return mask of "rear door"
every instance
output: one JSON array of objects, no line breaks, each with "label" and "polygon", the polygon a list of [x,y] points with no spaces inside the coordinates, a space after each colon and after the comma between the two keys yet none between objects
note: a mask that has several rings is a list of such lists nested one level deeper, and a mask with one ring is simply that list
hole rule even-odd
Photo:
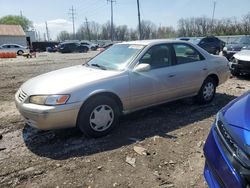
[{"label": "rear door", "polygon": [[173,76],[173,80],[176,84],[177,90],[176,96],[181,97],[188,96],[196,94],[199,90],[208,73],[207,68],[207,64],[205,58],[199,53],[200,52],[190,45],[185,43],[175,43],[177,44],[173,44],[173,47],[175,55],[175,66],[172,66],[172,67],[171,71]]}]

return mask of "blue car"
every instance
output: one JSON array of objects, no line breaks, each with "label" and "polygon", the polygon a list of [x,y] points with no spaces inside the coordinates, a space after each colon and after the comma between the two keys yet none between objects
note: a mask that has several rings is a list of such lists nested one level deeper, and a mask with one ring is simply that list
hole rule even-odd
[{"label": "blue car", "polygon": [[213,188],[222,187],[234,188],[241,187],[250,187],[250,118],[250,92],[247,93],[231,102],[220,111],[216,114],[216,119],[212,127],[208,137],[204,146],[204,153],[206,160],[204,170],[204,175],[209,187]]}]

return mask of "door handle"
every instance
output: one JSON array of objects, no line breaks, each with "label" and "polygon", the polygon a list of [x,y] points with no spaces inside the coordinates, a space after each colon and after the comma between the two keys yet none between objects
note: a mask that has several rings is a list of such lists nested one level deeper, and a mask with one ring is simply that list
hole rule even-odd
[{"label": "door handle", "polygon": [[204,71],[208,70],[206,69],[208,68],[203,68]]},{"label": "door handle", "polygon": [[175,77],[175,74],[172,74],[168,76],[170,78]]}]

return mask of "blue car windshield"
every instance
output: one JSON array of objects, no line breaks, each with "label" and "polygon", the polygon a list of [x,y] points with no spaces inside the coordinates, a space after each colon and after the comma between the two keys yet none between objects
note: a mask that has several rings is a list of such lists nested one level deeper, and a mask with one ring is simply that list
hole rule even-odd
[{"label": "blue car windshield", "polygon": [[124,44],[116,44],[101,53],[92,59],[86,65],[93,66],[103,69],[116,70],[124,70],[131,61],[134,58],[139,54],[144,47],[144,45]]}]

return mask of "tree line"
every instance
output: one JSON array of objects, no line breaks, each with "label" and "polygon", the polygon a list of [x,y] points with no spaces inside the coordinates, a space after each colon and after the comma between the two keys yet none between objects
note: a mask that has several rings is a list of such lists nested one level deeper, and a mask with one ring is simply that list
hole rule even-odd
[{"label": "tree line", "polygon": [[[146,20],[142,20],[141,24],[142,34],[142,39],[168,38],[183,37],[192,37],[213,35],[217,36],[226,35],[245,35],[250,34],[250,12],[245,15],[239,21],[236,17],[230,18],[216,19],[212,20],[211,18],[205,17],[199,17],[183,18],[178,21],[177,30],[170,26],[158,26],[152,22]],[[57,41],[62,41],[71,39],[84,40],[109,40],[111,37],[111,27],[110,22],[101,25],[95,22],[89,22],[81,25],[74,36],[66,31],[61,31],[57,37]],[[134,40],[138,39],[138,28],[133,29],[128,27],[127,25],[114,25],[113,34],[114,40],[119,41],[123,41]]]}]

